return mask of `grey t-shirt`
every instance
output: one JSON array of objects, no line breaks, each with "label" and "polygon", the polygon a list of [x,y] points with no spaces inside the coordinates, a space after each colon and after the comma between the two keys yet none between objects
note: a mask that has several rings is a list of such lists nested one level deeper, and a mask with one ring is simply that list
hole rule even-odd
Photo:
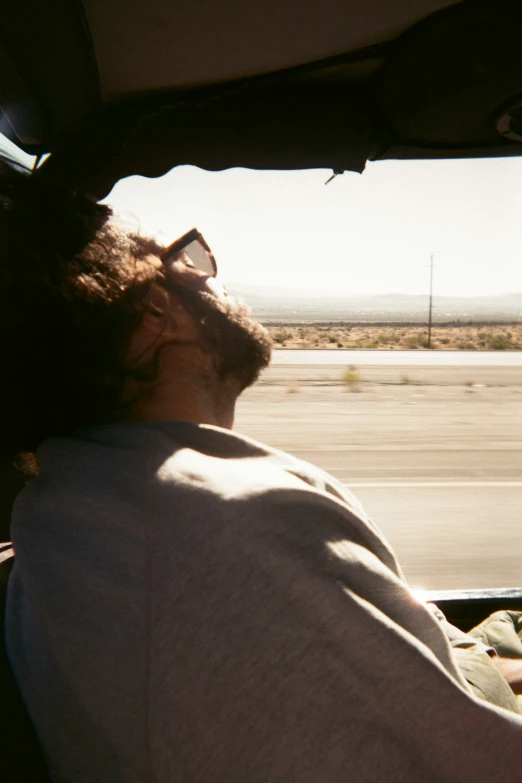
[{"label": "grey t-shirt", "polygon": [[17,498],[11,527],[17,558],[8,588],[7,641],[10,658],[57,783],[249,783],[418,783],[422,781],[509,783],[522,780],[518,751],[522,736],[522,718],[474,699],[458,670],[437,619],[412,597],[389,547],[353,496],[327,474],[294,458],[226,430],[181,422],[116,424],[45,442],[38,453],[41,472]]}]

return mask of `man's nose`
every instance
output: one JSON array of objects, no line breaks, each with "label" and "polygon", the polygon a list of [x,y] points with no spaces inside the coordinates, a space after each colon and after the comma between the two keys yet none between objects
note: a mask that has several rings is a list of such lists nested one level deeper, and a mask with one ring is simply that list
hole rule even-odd
[{"label": "man's nose", "polygon": [[209,277],[206,281],[205,287],[217,298],[223,299],[228,297],[226,289],[222,281],[215,277]]}]

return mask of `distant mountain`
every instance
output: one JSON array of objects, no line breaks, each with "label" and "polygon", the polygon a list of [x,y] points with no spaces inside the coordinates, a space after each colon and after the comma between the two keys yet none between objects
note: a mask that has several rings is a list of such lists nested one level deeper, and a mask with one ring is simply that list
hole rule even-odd
[{"label": "distant mountain", "polygon": [[[263,320],[287,319],[292,320],[362,320],[427,320],[429,299],[427,295],[388,294],[347,297],[333,294],[315,295],[309,291],[291,291],[270,287],[257,287],[239,284],[226,286],[231,293],[240,297],[250,306],[256,316]],[[522,293],[509,293],[495,296],[463,297],[433,296],[433,321],[487,319],[522,319]]]}]

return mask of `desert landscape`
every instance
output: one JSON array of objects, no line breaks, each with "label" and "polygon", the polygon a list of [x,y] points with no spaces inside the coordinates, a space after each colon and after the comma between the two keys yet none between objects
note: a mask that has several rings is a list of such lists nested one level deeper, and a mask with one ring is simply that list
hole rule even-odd
[{"label": "desert landscape", "polygon": [[[427,325],[399,325],[332,323],[333,324],[303,323],[280,323],[265,323],[277,348],[300,349],[337,349],[418,350],[429,349]],[[522,322],[495,324],[461,324],[453,322],[434,326],[431,333],[431,348],[435,350],[522,350]]]}]

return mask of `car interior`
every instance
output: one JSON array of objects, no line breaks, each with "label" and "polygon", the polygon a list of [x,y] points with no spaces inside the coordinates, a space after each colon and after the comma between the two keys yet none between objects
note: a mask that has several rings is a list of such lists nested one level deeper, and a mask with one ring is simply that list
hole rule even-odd
[{"label": "car interior", "polygon": [[[17,151],[36,169],[78,186],[97,199],[104,199],[118,181],[131,175],[157,177],[185,163],[212,171],[236,167],[271,170],[327,168],[335,175],[346,171],[363,172],[368,161],[521,156],[522,148],[522,5],[516,0],[346,0],[306,0],[204,3],[197,0],[155,0],[146,4],[138,0],[49,0],[4,4],[0,12],[0,133],[13,144],[1,154],[22,167]],[[49,780],[38,744],[3,653],[0,657],[1,708],[0,761],[17,771],[12,779]],[[443,610],[449,621],[466,631],[496,609],[522,609],[521,589],[441,591],[426,596]],[[9,516],[13,499],[22,486],[4,465],[0,470],[0,593],[4,597],[13,554],[9,543]]]}]

